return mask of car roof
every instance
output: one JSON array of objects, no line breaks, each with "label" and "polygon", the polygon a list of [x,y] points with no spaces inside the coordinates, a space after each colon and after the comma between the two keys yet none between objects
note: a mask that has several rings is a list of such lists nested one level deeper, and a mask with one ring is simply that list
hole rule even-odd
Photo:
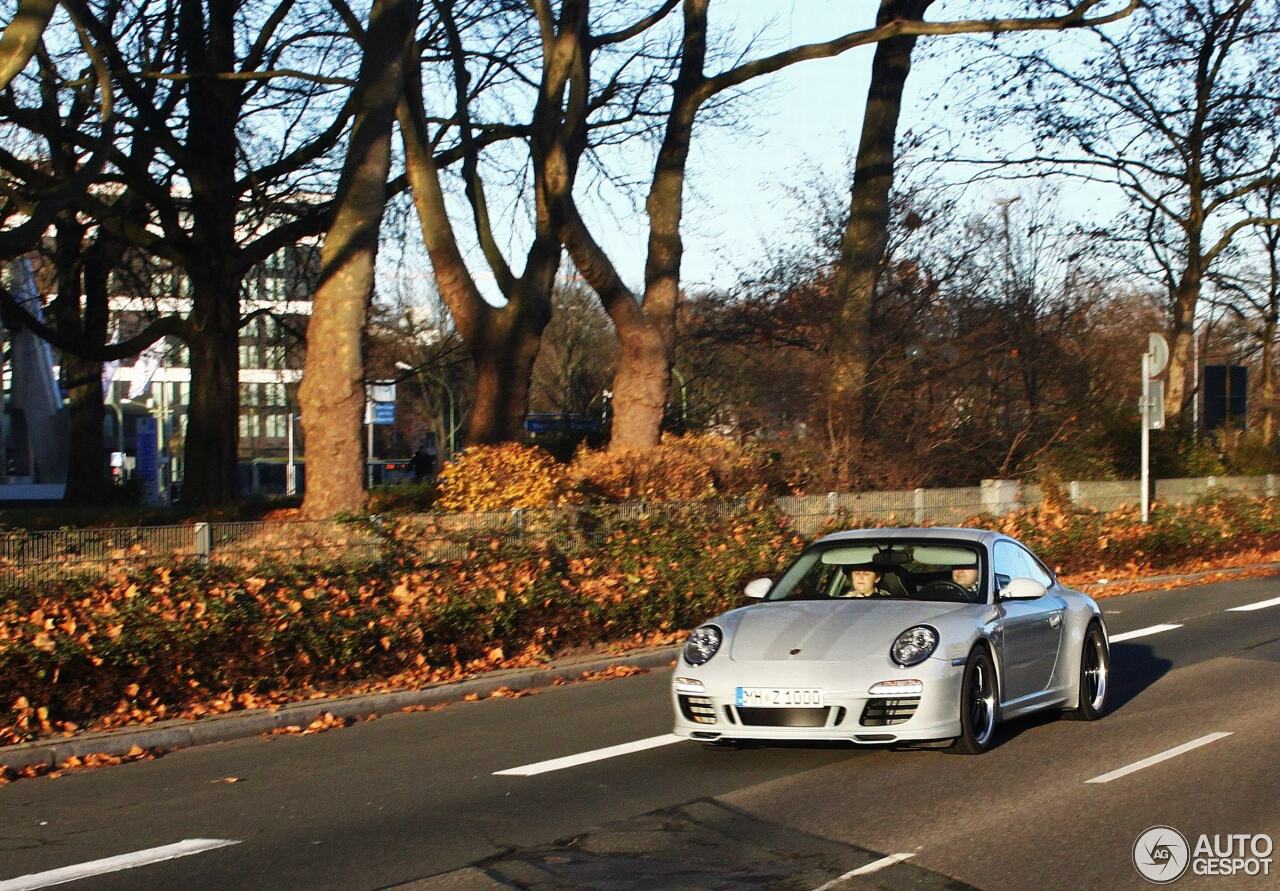
[{"label": "car roof", "polygon": [[870,539],[905,538],[930,540],[935,539],[958,540],[969,541],[989,545],[997,539],[1007,537],[992,530],[968,528],[944,527],[896,527],[892,528],[873,528],[845,530],[829,534],[818,539],[817,543]]}]

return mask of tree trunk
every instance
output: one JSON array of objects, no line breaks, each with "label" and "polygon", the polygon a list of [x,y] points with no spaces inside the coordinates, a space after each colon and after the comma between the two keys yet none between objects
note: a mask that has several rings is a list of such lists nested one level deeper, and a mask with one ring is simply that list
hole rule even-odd
[{"label": "tree trunk", "polygon": [[1168,373],[1165,400],[1166,427],[1175,428],[1182,423],[1184,409],[1188,399],[1187,380],[1193,360],[1193,345],[1195,314],[1201,288],[1201,277],[1198,257],[1190,260],[1178,284],[1171,309],[1170,340],[1170,354],[1167,369]]},{"label": "tree trunk", "polygon": [[[63,380],[68,392],[67,405],[68,441],[64,501],[73,504],[101,504],[106,497],[109,481],[103,427],[105,412],[102,391],[102,363],[63,351],[60,359]],[[95,243],[86,254],[83,245],[86,228],[73,213],[59,214],[55,224],[55,244],[52,258],[56,275],[56,295],[51,307],[54,324],[59,332],[71,337],[88,337],[94,345],[101,346],[105,342],[106,329],[89,331],[87,323],[92,323],[99,314],[87,310],[93,298],[87,295],[85,312],[82,317],[81,296],[88,286],[87,279],[101,264],[101,245]],[[98,265],[86,264],[86,256],[97,258]]]},{"label": "tree trunk", "polygon": [[660,443],[660,433],[671,376],[670,352],[660,331],[647,321],[631,327],[618,329],[620,349],[618,367],[614,378],[613,416],[609,451],[652,448]]},{"label": "tree trunk", "polygon": [[239,147],[236,130],[241,102],[241,84],[221,75],[236,70],[235,4],[179,0],[180,38],[192,76],[186,95],[190,113],[184,142],[191,159],[185,167],[191,190],[191,242],[186,265],[193,297],[189,319],[190,393],[184,451],[182,499],[185,506],[212,507],[231,502],[238,496],[239,336],[239,292],[243,271],[238,268],[236,201],[236,158]]},{"label": "tree trunk", "polygon": [[1277,319],[1273,316],[1269,316],[1264,327],[1261,360],[1262,385],[1261,390],[1262,412],[1262,429],[1263,443],[1268,446],[1272,445],[1275,434],[1275,391],[1274,344],[1277,331]]},{"label": "tree trunk", "polygon": [[[878,42],[874,55],[846,227],[842,237],[841,252],[833,287],[840,305],[829,343],[831,373],[828,391],[829,413],[838,435],[861,435],[868,403],[866,391],[871,366],[872,316],[875,292],[888,239],[891,194],[896,156],[896,133],[915,37],[896,37]],[[876,24],[897,20],[920,20],[934,0],[881,0]]]},{"label": "tree trunk", "polygon": [[385,185],[390,165],[391,128],[401,89],[406,40],[413,39],[418,6],[411,0],[374,0],[355,96],[357,112],[336,198],[335,212],[321,250],[321,275],[308,328],[306,362],[299,396],[306,439],[307,482],[303,511],[308,518],[322,518],[363,509],[365,499],[361,428],[364,401],[362,341],[367,305],[372,292],[380,226],[386,202]]},{"label": "tree trunk", "polygon": [[69,434],[68,465],[64,501],[71,504],[100,505],[106,498],[110,483],[104,431],[105,410],[102,388],[102,363],[65,354],[62,359],[64,377],[68,387]]},{"label": "tree trunk", "polygon": [[239,319],[238,301],[227,298],[229,288],[232,294],[239,283],[226,274],[201,277],[192,274],[193,306],[190,317],[191,336],[188,342],[191,374],[191,385],[184,445],[182,499],[184,506],[209,507],[229,503],[238,497],[238,447],[239,387],[238,371]]},{"label": "tree trunk", "polygon": [[493,324],[485,325],[480,340],[468,344],[475,368],[476,380],[473,405],[465,431],[466,445],[492,444],[520,439],[527,408],[532,368],[539,351],[544,323],[540,325],[526,314],[503,316],[504,310],[494,314]]}]

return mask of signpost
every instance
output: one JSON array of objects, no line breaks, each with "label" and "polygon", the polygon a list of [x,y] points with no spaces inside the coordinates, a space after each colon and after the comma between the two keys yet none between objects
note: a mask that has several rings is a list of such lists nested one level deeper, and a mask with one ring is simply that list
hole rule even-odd
[{"label": "signpost", "polygon": [[1153,377],[1163,372],[1168,362],[1168,343],[1161,334],[1150,333],[1147,348],[1141,359],[1141,391],[1140,400],[1141,428],[1141,518],[1143,523],[1147,523],[1149,516],[1150,487],[1149,478],[1149,434],[1151,429],[1163,429],[1165,420],[1164,407],[1164,382],[1152,381]]},{"label": "signpost", "polygon": [[294,412],[289,412],[287,419],[288,423],[287,434],[287,442],[288,458],[286,466],[286,495],[292,496],[297,494],[297,469],[295,451],[295,416]]},{"label": "signpost", "polygon": [[374,485],[374,425],[394,425],[396,416],[396,386],[394,381],[374,381],[366,386],[365,423],[367,427],[367,488],[372,489]]}]

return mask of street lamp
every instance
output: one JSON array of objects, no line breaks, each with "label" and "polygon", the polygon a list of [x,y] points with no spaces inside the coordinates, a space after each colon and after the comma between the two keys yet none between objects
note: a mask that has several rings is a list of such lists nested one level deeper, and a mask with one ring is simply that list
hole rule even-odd
[{"label": "street lamp", "polygon": [[449,458],[456,452],[458,423],[456,408],[456,397],[452,388],[442,374],[429,372],[423,368],[417,367],[403,361],[397,361],[394,366],[401,371],[410,372],[404,377],[417,377],[424,401],[428,399],[425,385],[422,381],[423,376],[430,377],[442,387],[447,397],[447,410],[445,426]]}]

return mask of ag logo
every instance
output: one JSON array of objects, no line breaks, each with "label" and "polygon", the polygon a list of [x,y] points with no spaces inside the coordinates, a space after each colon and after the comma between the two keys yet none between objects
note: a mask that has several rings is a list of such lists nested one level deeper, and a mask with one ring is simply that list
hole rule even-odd
[{"label": "ag logo", "polygon": [[1132,853],[1135,867],[1141,876],[1152,883],[1165,884],[1175,881],[1186,872],[1189,862],[1190,849],[1187,840],[1179,831],[1167,826],[1154,826],[1143,832],[1135,842]]}]

